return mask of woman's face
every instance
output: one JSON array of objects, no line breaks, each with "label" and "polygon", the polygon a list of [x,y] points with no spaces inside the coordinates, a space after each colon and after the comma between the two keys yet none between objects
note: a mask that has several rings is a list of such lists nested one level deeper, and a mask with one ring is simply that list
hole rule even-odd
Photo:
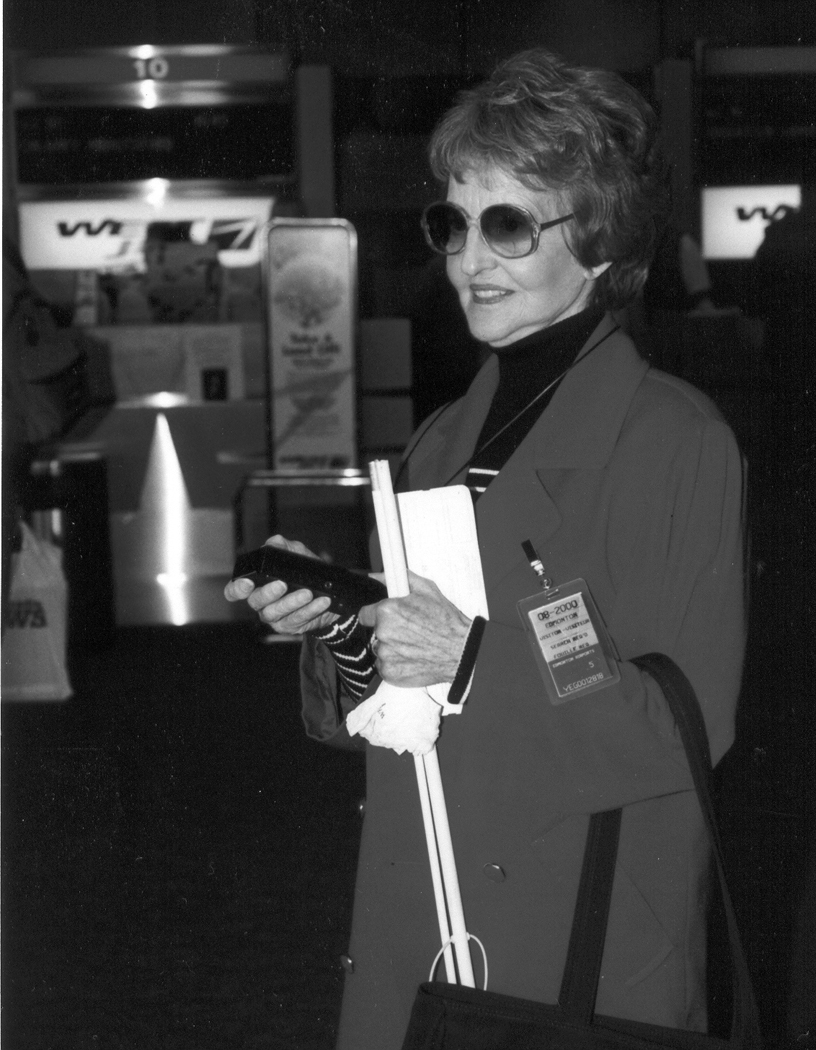
[{"label": "woman's face", "polygon": [[[587,303],[595,279],[607,266],[588,270],[580,265],[570,251],[564,238],[568,223],[542,231],[537,249],[533,254],[520,258],[504,258],[490,249],[474,225],[469,228],[465,247],[461,253],[447,257],[447,275],[457,290],[472,336],[495,347],[503,347],[582,310]],[[460,206],[475,220],[488,205],[506,203],[522,206],[542,223],[569,212],[569,208],[560,203],[552,191],[531,191],[502,170],[493,168],[468,175],[462,183],[450,178],[446,199]]]}]

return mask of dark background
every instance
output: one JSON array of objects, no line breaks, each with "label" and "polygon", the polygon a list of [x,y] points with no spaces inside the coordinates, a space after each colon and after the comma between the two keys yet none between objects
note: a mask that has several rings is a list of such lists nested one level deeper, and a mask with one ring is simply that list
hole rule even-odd
[{"label": "dark background", "polygon": [[121,629],[113,646],[80,652],[70,663],[75,694],[68,703],[3,705],[3,1045],[11,1050],[136,1050],[147,1046],[169,1050],[220,1050],[224,1047],[330,1050],[336,1030],[361,817],[364,777],[360,755],[332,750],[307,740],[300,721],[297,689],[298,644],[261,644],[253,626],[227,625]]}]

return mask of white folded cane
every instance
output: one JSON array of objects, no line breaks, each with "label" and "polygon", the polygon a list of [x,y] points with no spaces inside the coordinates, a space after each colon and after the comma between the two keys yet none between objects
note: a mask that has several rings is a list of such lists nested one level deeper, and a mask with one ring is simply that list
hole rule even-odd
[{"label": "white folded cane", "polygon": [[[449,982],[471,987],[475,984],[459,885],[436,747],[426,754],[415,756],[415,766],[434,891],[443,955]],[[394,494],[388,461],[370,462],[373,501],[384,566],[385,581],[389,597],[402,597],[409,593],[407,565],[396,498]]]}]

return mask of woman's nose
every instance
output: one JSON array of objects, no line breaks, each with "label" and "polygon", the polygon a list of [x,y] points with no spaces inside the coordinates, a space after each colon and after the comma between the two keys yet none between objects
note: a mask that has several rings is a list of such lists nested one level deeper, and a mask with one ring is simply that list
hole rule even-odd
[{"label": "woman's nose", "polygon": [[465,246],[459,256],[462,271],[470,277],[487,269],[492,269],[495,265],[495,255],[485,242],[477,226],[474,224],[469,227],[466,239]]}]

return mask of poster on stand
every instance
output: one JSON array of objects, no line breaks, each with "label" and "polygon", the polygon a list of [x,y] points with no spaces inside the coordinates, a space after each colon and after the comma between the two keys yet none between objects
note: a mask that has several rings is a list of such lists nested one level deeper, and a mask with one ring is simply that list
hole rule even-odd
[{"label": "poster on stand", "polygon": [[356,230],[343,219],[280,219],[270,221],[267,238],[266,275],[269,317],[268,359],[269,363],[270,436],[273,469],[310,470],[342,469],[357,466],[357,425],[355,365],[357,254]]}]

